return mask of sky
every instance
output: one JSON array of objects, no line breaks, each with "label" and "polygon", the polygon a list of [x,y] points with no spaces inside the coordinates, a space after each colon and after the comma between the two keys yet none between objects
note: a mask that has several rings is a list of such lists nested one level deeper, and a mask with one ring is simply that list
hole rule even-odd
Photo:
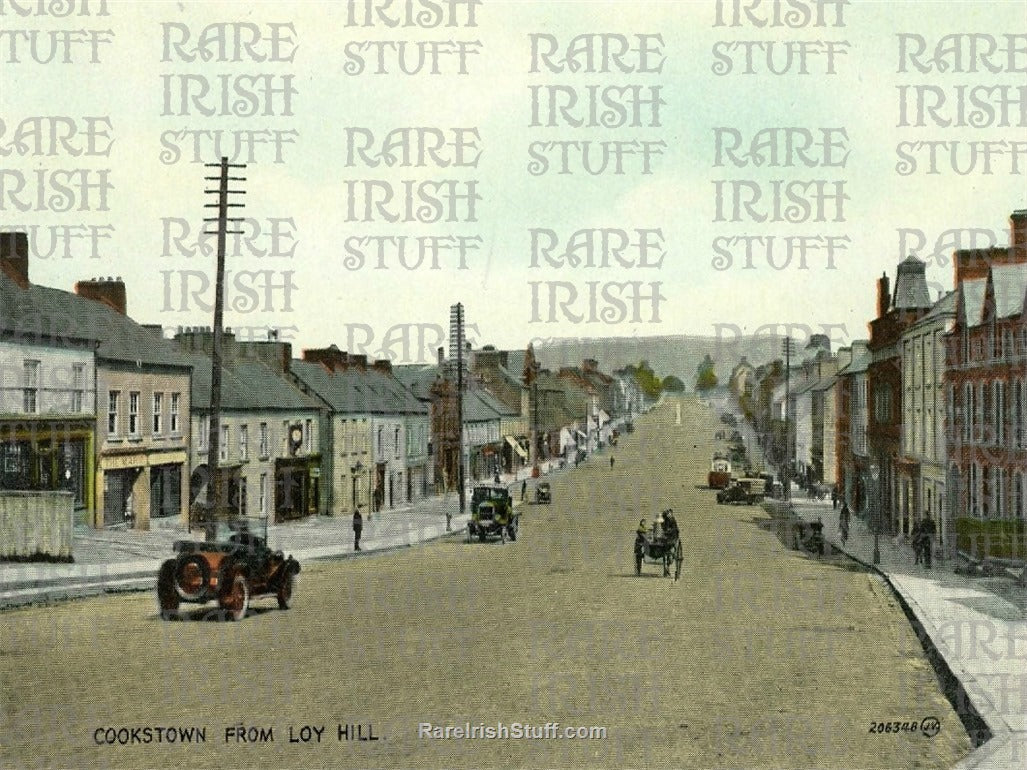
[{"label": "sky", "polygon": [[[297,349],[329,345],[403,363],[432,359],[454,302],[464,302],[472,342],[516,349],[548,338],[752,333],[772,327],[828,332],[839,345],[863,336],[875,309],[875,280],[912,252],[925,260],[933,295],[952,289],[951,249],[1008,240],[1008,215],[1027,206],[1027,25],[1022,2],[600,2],[391,2],[75,2],[68,16],[37,15],[38,3],[0,0],[0,228],[31,228],[33,281],[71,290],[76,280],[119,275],[127,285],[129,315],[167,327],[212,325],[214,257],[192,252],[214,196],[203,194],[219,151],[204,133],[194,158],[194,134],[219,131],[235,162],[235,136],[281,137],[283,145],[257,144],[236,196],[253,247],[229,243],[225,324],[256,338],[274,326]],[[392,166],[378,160],[390,131],[416,128],[407,146],[392,146]],[[583,171],[585,145],[592,170],[602,168],[603,152],[630,151],[597,175]],[[417,240],[451,247],[418,259]],[[429,193],[407,208],[398,204],[407,189]],[[62,241],[64,232],[104,234],[95,247],[88,237]],[[404,263],[394,249],[400,237],[410,249]],[[222,102],[218,91],[225,83],[240,90]],[[387,238],[383,262],[372,238]]]}]

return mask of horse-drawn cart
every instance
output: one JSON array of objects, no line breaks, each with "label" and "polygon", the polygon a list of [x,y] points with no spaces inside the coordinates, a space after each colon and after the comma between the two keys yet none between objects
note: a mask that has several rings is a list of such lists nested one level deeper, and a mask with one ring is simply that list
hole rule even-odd
[{"label": "horse-drawn cart", "polygon": [[636,575],[642,575],[642,563],[663,564],[663,576],[670,576],[672,563],[674,567],[674,580],[677,581],[680,577],[684,558],[682,544],[676,527],[669,532],[664,532],[658,520],[650,529],[644,529],[640,527],[636,534],[634,546],[634,555]]}]

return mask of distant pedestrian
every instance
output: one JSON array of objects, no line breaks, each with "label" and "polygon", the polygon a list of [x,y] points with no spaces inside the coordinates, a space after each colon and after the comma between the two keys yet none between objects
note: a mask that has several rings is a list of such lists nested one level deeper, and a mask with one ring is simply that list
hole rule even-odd
[{"label": "distant pedestrian", "polygon": [[842,501],[842,506],[839,515],[839,526],[842,542],[844,545],[848,538],[849,531],[850,511],[845,501]]},{"label": "distant pedestrian", "polygon": [[914,564],[921,564],[923,557],[923,532],[921,522],[915,523],[911,533],[911,544],[915,555]]},{"label": "distant pedestrian", "polygon": [[360,541],[363,525],[363,517],[358,506],[353,515],[353,521],[352,525],[354,533],[354,551],[360,551]]},{"label": "distant pedestrian", "polygon": [[930,569],[932,565],[933,539],[937,531],[936,525],[929,512],[921,524],[922,538],[923,557],[926,568]]},{"label": "distant pedestrian", "polygon": [[522,502],[525,500],[527,487],[526,479],[522,481],[521,491],[520,494],[520,499]]},{"label": "distant pedestrian", "polygon": [[610,468],[613,469],[615,461],[615,459],[612,455],[610,458]]},{"label": "distant pedestrian", "polygon": [[837,487],[832,487],[831,498],[832,496],[832,508],[837,509],[839,498]]}]

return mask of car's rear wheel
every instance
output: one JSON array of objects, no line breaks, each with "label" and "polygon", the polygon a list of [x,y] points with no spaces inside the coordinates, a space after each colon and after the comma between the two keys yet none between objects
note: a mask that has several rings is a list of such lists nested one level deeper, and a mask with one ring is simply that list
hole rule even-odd
[{"label": "car's rear wheel", "polygon": [[161,617],[166,620],[171,619],[176,613],[180,604],[180,598],[175,586],[176,563],[175,559],[169,559],[162,564],[158,575],[157,588],[158,606]]},{"label": "car's rear wheel", "polygon": [[244,618],[247,612],[250,595],[249,584],[244,574],[240,571],[229,574],[229,582],[225,585],[219,598],[219,606],[226,613],[227,619],[238,621]]},{"label": "car's rear wheel", "polygon": [[210,578],[210,568],[205,558],[198,554],[192,554],[179,559],[175,568],[174,577],[174,586],[179,597],[188,601],[201,601],[206,594]]},{"label": "car's rear wheel", "polygon": [[294,573],[290,572],[283,580],[279,586],[277,593],[277,599],[279,608],[283,610],[289,609],[293,603],[293,594],[295,586],[296,577]]}]

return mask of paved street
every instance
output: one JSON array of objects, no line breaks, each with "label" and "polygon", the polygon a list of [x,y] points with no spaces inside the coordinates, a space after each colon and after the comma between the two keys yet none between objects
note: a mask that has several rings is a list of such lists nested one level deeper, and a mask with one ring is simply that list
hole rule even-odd
[{"label": "paved street", "polygon": [[[465,544],[459,534],[419,547],[333,562],[304,562],[294,608],[281,612],[266,598],[240,623],[211,622],[202,608],[177,623],[160,621],[152,593],[103,596],[47,607],[12,610],[0,615],[1,766],[207,767],[414,766],[439,767],[951,767],[968,755],[971,746],[905,616],[882,579],[843,560],[818,561],[783,547],[759,508],[717,506],[703,485],[717,427],[712,413],[684,400],[678,425],[673,402],[639,420],[637,432],[623,436],[611,470],[607,453],[553,480],[553,506],[527,506],[516,543]],[[631,540],[638,521],[673,506],[682,530],[686,565],[677,584],[648,563],[641,578],[634,576]],[[603,740],[435,740],[418,736],[418,724],[462,726],[468,723],[606,727]],[[155,727],[204,727],[205,744],[156,743]],[[941,725],[935,737],[877,725],[912,724],[934,716]],[[152,743],[117,745],[118,729],[148,728]],[[225,729],[263,728],[272,741],[238,742]],[[375,741],[339,740],[338,725],[356,725]],[[319,742],[302,726],[326,727]]]}]

